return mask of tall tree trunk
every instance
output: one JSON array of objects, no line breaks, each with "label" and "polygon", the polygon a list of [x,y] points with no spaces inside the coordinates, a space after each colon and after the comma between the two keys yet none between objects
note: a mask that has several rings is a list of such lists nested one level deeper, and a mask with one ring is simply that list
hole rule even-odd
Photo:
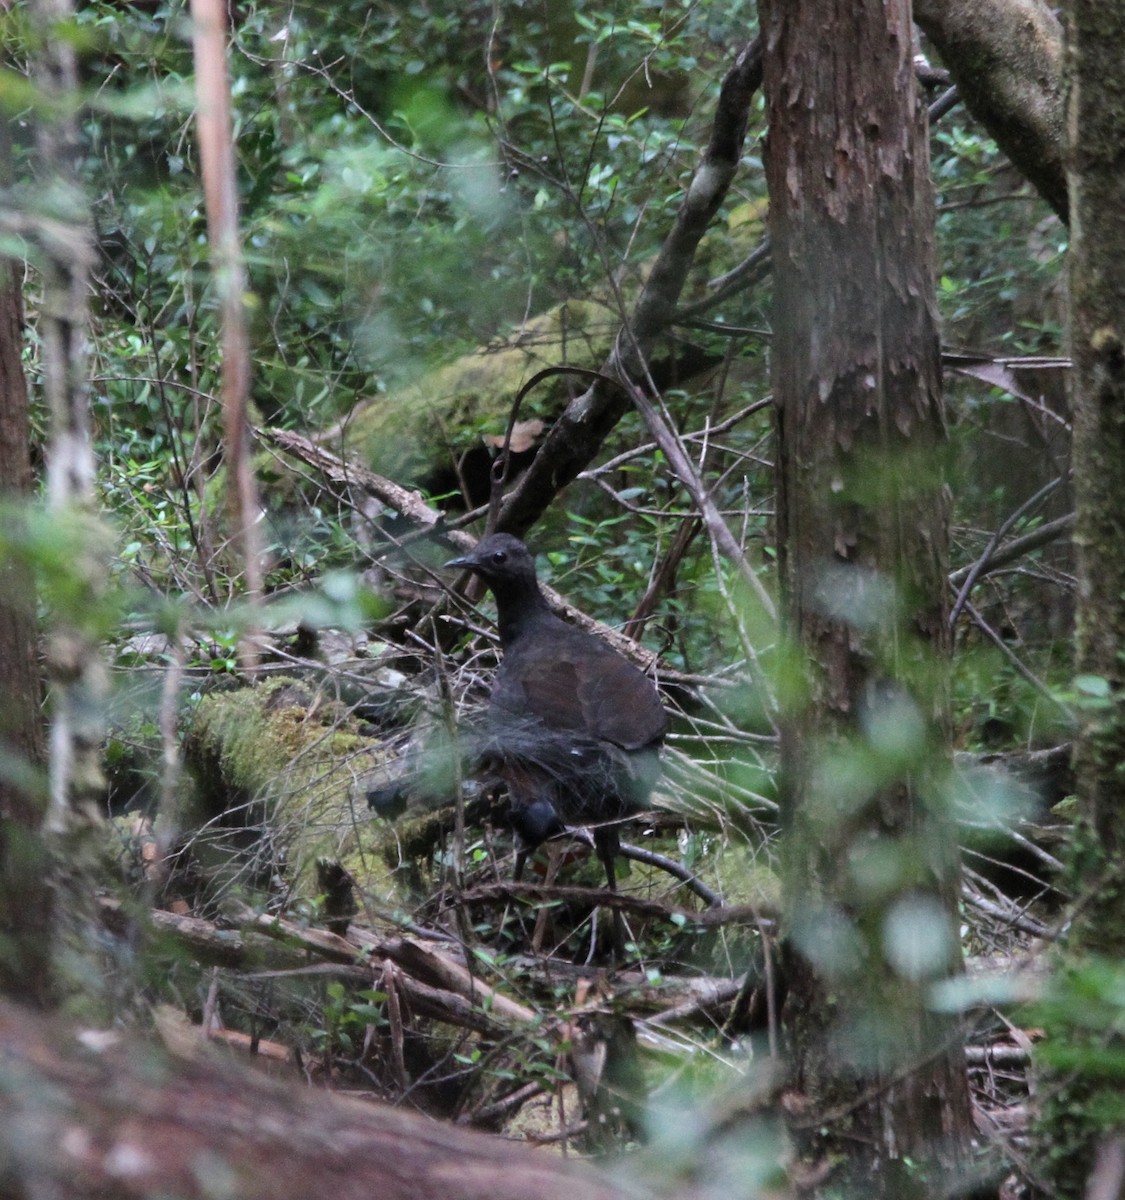
[{"label": "tall tree trunk", "polygon": [[[1074,420],[1073,457],[1077,499],[1076,540],[1078,551],[1077,665],[1080,672],[1105,678],[1111,686],[1112,705],[1089,712],[1077,745],[1076,765],[1083,820],[1096,842],[1095,852],[1120,869],[1125,862],[1125,827],[1120,775],[1125,759],[1125,503],[1125,231],[1125,174],[1122,170],[1122,147],[1125,143],[1125,82],[1121,70],[1121,49],[1125,35],[1125,9],[1113,0],[1071,0],[1069,25],[1071,81],[1068,109],[1070,193],[1074,216],[1069,255],[1070,339],[1074,368],[1071,379]],[[1104,925],[1116,952],[1125,950],[1125,888],[1102,889],[1084,909],[1086,928]]]},{"label": "tall tree trunk", "polygon": [[48,416],[46,483],[54,554],[65,564],[66,586],[54,588],[48,619],[45,660],[49,696],[48,801],[43,826],[55,904],[51,951],[59,984],[87,990],[99,975],[88,967],[96,923],[92,876],[101,844],[96,833],[98,806],[105,789],[101,766],[108,678],[99,643],[107,616],[108,532],[96,520],[95,463],[89,425],[86,343],[88,278],[93,259],[87,202],[77,178],[79,151],[74,103],[78,85],[71,0],[36,0],[29,8],[37,37],[33,76],[45,99],[37,126],[39,207],[28,215],[30,240],[42,283],[39,319],[43,389]]},{"label": "tall tree trunk", "polygon": [[[1125,35],[1125,10],[1118,0],[1071,0],[1067,7],[1067,161],[1071,218],[1069,276],[1073,458],[1076,497],[1077,595],[1077,671],[1092,679],[1082,688],[1095,702],[1083,709],[1075,757],[1079,810],[1073,867],[1077,886],[1084,889],[1068,938],[1067,955],[1076,965],[1102,969],[1090,959],[1101,958],[1117,973],[1125,956],[1125,802],[1121,777],[1125,766],[1125,316],[1125,173],[1122,169],[1122,147],[1125,143],[1125,81],[1120,64]],[[1041,1167],[1060,1195],[1080,1195],[1096,1170],[1103,1183],[1086,1195],[1119,1195],[1125,1168],[1119,1065],[1125,1042],[1109,1025],[1074,1020],[1068,1012],[1069,1027],[1049,1029],[1048,1047],[1065,1038],[1072,1061],[1086,1061],[1085,1071],[1050,1081]],[[1103,1177],[1107,1170],[1117,1180],[1111,1187]]]},{"label": "tall tree trunk", "polygon": [[34,215],[43,292],[39,324],[44,390],[48,408],[47,500],[63,535],[74,538],[72,602],[52,613],[46,659],[51,692],[50,793],[46,830],[59,836],[86,822],[102,789],[101,749],[106,681],[95,632],[96,612],[105,590],[105,564],[98,553],[106,548],[94,532],[94,455],[90,436],[86,369],[87,281],[92,259],[86,201],[74,173],[79,153],[76,123],[68,108],[78,88],[75,50],[65,28],[73,19],[71,0],[37,0],[31,9],[42,43],[35,64],[35,80],[47,98],[57,104],[60,116],[46,112],[36,129],[43,210]]},{"label": "tall tree trunk", "polygon": [[[6,553],[0,550],[0,755],[0,959],[0,991],[43,1006],[51,1000],[51,894],[47,883],[45,852],[37,834],[43,818],[45,791],[40,779],[45,757],[41,683],[37,651],[36,603],[32,570],[27,556],[18,552],[24,528],[24,509],[32,495],[28,393],[21,357],[23,341],[22,269],[15,261],[0,258],[0,506],[0,541],[9,542]],[[6,121],[0,121],[0,183],[11,184],[9,129]]]},{"label": "tall tree trunk", "polygon": [[945,437],[934,303],[933,208],[925,125],[912,74],[910,0],[852,0],[825,5],[771,0],[761,5],[769,131],[766,159],[775,278],[772,378],[779,422],[779,537],[787,630],[805,664],[805,678],[783,724],[782,762],[787,841],[785,932],[790,974],[785,1020],[794,1066],[794,1105],[810,1156],[848,1155],[858,1175],[882,1194],[901,1194],[897,1167],[909,1158],[931,1164],[958,1161],[969,1126],[967,1088],[956,1027],[927,1011],[927,984],[958,970],[956,838],[940,785],[948,728],[946,585],[948,502],[940,467]]}]

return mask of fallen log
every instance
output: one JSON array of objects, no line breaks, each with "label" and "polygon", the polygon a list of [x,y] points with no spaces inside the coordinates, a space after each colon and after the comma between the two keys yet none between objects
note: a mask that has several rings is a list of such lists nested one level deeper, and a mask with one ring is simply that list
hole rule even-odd
[{"label": "fallen log", "polygon": [[229,1060],[211,1043],[200,1037],[197,1054],[178,1056],[129,1032],[84,1029],[0,1002],[0,1195],[82,1200],[111,1196],[121,1200],[147,1200],[173,1195],[185,1200],[210,1200],[219,1194],[244,1200],[302,1200],[328,1194],[335,1200],[546,1200],[634,1200],[644,1193],[594,1170],[556,1156],[383,1105],[342,1097],[294,1078],[278,1080]]}]

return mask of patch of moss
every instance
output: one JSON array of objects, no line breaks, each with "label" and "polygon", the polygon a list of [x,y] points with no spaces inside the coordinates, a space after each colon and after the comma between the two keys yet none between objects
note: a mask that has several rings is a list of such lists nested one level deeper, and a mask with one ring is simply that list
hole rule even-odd
[{"label": "patch of moss", "polygon": [[391,880],[379,856],[365,851],[367,812],[355,806],[354,782],[384,756],[379,740],[364,736],[344,708],[292,678],[280,677],[261,685],[205,696],[198,706],[184,740],[185,759],[199,781],[199,799],[192,825],[241,831],[241,836],[223,839],[223,847],[235,846],[242,856],[266,856],[265,870],[282,876],[294,896],[315,896],[315,863],[321,857],[338,859],[364,889],[386,894]]},{"label": "patch of moss", "polygon": [[[397,393],[373,399],[354,413],[342,433],[344,452],[359,455],[370,466],[404,484],[416,483],[430,473],[443,449],[455,457],[476,444],[484,432],[502,436],[516,392],[531,375],[548,366],[567,363],[596,370],[610,349],[620,323],[610,309],[597,302],[570,300],[526,322],[504,343],[478,349],[430,372],[413,385]],[[571,387],[565,378],[549,379],[525,400],[520,419],[553,416],[569,397]]]}]

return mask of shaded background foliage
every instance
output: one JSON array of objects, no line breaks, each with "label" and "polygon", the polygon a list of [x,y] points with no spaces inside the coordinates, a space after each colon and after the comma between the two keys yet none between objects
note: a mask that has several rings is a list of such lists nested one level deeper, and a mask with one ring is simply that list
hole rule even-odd
[{"label": "shaded background foliage", "polygon": [[[310,433],[344,420],[358,401],[394,394],[434,365],[501,338],[560,300],[606,293],[610,278],[629,291],[664,235],[694,161],[731,48],[752,32],[741,5],[714,3],[468,6],[453,13],[440,4],[240,5],[231,51],[242,217],[252,288],[256,404],[264,421]],[[169,559],[195,548],[197,561],[181,590],[208,590],[200,506],[218,461],[214,403],[216,331],[190,119],[190,49],[182,4],[90,5],[78,14],[89,99],[85,164],[102,262],[96,286],[96,410],[108,502],[125,522],[124,560],[144,573],[186,573]],[[933,134],[945,344],[990,355],[1058,353],[1058,265],[1065,231],[962,110],[953,110]],[[644,590],[644,558],[661,511],[675,512],[677,499],[650,455],[623,467],[618,488],[647,512],[620,511],[588,483],[573,486],[540,538],[545,549],[572,545],[593,612],[609,617],[616,589]],[[954,485],[965,559],[980,547],[980,536],[1045,481],[1019,447],[1035,436],[1019,399],[976,381],[954,387],[951,408],[960,466]],[[286,489],[270,490],[276,587],[355,560],[345,516],[316,495],[295,506]],[[725,368],[670,398],[684,429],[766,396],[761,336],[678,330]],[[711,463],[730,508],[763,511],[770,487],[764,414],[736,436],[731,458]],[[1045,643],[1060,631],[1059,621],[1039,629],[1032,613],[1041,594],[1027,575],[1006,578],[997,622]],[[764,198],[755,129],[725,213],[728,241]],[[763,296],[737,292],[706,317],[740,329],[766,330]],[[717,274],[736,262],[719,232],[704,251],[706,273]],[[734,651],[720,640],[692,658],[700,670]],[[706,562],[681,580],[702,599],[710,569]],[[636,426],[627,421],[606,456],[636,441]],[[758,518],[751,525],[768,548],[769,526]]]}]

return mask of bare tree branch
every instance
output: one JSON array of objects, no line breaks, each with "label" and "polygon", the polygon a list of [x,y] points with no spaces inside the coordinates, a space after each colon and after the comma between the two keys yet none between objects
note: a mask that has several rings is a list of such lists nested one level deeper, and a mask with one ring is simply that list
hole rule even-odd
[{"label": "bare tree branch", "polygon": [[[699,241],[725,197],[741,156],[750,101],[761,83],[761,50],[757,39],[744,48],[722,84],[711,137],[673,226],[652,270],[629,324],[632,337],[624,362],[629,377],[641,376],[644,362],[656,341],[670,326]],[[499,518],[499,529],[521,535],[532,526],[560,490],[585,468],[629,406],[629,397],[615,385],[597,381],[569,405],[551,431],[527,473],[506,499]],[[615,367],[612,357],[605,373],[613,376]]]}]

